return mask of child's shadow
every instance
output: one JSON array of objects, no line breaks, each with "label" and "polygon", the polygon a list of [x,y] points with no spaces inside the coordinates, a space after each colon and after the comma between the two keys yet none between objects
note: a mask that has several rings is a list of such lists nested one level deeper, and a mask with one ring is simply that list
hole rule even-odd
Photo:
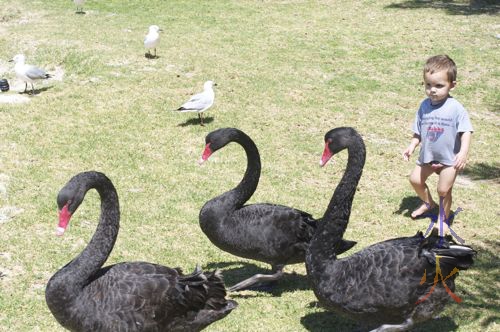
[{"label": "child's shadow", "polygon": [[398,214],[402,215],[406,217],[411,217],[411,213],[413,209],[417,208],[422,202],[420,198],[416,196],[408,196],[403,198],[400,204],[399,209],[393,212],[393,214]]}]

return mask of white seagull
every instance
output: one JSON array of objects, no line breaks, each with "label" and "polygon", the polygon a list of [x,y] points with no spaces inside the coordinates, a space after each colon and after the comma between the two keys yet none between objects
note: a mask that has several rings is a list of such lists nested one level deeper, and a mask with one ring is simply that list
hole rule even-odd
[{"label": "white seagull", "polygon": [[51,76],[41,69],[35,66],[31,65],[25,64],[25,56],[22,54],[18,54],[9,62],[15,62],[14,70],[18,78],[25,82],[25,88],[24,93],[27,91],[28,83],[30,83],[32,88],[32,94],[35,94],[34,86],[33,84],[35,80],[46,79],[50,78]]},{"label": "white seagull", "polygon": [[154,49],[154,56],[156,59],[156,48],[159,43],[160,39],[160,35],[159,32],[162,31],[157,25],[152,25],[149,27],[149,31],[145,38],[144,43],[145,48],[149,50],[148,51],[146,55],[147,57],[148,55],[151,57],[150,49]]},{"label": "white seagull", "polygon": [[209,80],[204,83],[204,91],[200,93],[194,95],[185,103],[177,109],[177,111],[184,112],[197,112],[199,117],[201,126],[204,126],[203,120],[202,113],[207,110],[213,105],[215,97],[213,86],[217,86],[217,84]]},{"label": "white seagull", "polygon": [[85,0],[74,0],[74,2],[76,6],[76,13],[81,14],[83,14],[84,13],[83,8],[83,6],[85,2]]}]

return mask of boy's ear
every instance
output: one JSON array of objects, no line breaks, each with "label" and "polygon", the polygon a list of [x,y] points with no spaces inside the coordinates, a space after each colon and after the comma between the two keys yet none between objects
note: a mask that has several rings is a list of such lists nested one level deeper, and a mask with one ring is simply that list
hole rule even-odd
[{"label": "boy's ear", "polygon": [[457,82],[456,81],[452,81],[451,83],[451,87],[450,90],[454,89],[456,85]]}]

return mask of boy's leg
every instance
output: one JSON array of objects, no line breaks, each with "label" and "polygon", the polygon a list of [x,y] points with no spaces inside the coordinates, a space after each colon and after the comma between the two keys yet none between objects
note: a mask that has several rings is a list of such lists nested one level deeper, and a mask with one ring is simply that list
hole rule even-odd
[{"label": "boy's leg", "polygon": [[[456,177],[458,173],[456,169],[452,166],[448,166],[443,168],[439,174],[439,178],[438,182],[437,191],[440,198],[440,215],[439,222],[441,224],[441,220],[450,222],[446,219],[450,217],[450,213],[452,201],[452,190]],[[448,231],[448,226],[443,222],[443,234],[439,234],[444,236]],[[440,227],[439,224],[436,226]]]},{"label": "boy's leg", "polygon": [[411,213],[411,217],[415,218],[423,214],[433,208],[436,204],[433,200],[429,190],[426,184],[427,178],[435,171],[428,165],[417,165],[412,172],[410,176],[410,182],[418,196],[424,203],[419,207]]}]

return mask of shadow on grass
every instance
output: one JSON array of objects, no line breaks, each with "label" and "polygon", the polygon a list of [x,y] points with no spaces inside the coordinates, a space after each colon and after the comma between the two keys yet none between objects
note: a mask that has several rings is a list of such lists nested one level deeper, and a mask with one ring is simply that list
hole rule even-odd
[{"label": "shadow on grass", "polygon": [[145,58],[150,59],[159,59],[160,57],[161,56],[150,54],[152,53],[145,53]]},{"label": "shadow on grass", "polygon": [[500,4],[498,0],[471,0],[467,2],[469,3],[450,0],[442,0],[438,1],[428,0],[406,0],[408,1],[396,2],[384,7],[390,9],[421,9],[425,8],[432,9],[438,9],[445,10],[448,15],[478,15],[485,14],[494,15],[500,12]]},{"label": "shadow on grass", "polygon": [[500,183],[500,167],[498,163],[489,164],[485,163],[476,163],[468,165],[463,171],[462,174],[468,177],[473,180],[493,180],[497,183]]},{"label": "shadow on grass", "polygon": [[52,88],[52,86],[48,86],[37,89],[34,89],[34,90],[34,94],[32,94],[32,92],[33,90],[31,90],[28,88],[29,89],[25,91],[27,92],[21,91],[23,92],[19,92],[19,94],[26,94],[30,96],[37,95],[48,90]]},{"label": "shadow on grass", "polygon": [[[317,332],[321,331],[350,332],[357,332],[368,331],[368,329],[364,329],[359,325],[352,321],[345,318],[339,316],[334,313],[327,311],[317,312],[309,314],[301,318],[301,323],[307,331],[312,331]],[[310,305],[313,306],[317,304],[313,303]]]},{"label": "shadow on grass", "polygon": [[407,196],[402,199],[402,200],[400,204],[399,209],[393,212],[393,214],[399,214],[410,218],[411,216],[411,212],[422,204],[422,200],[417,196]]},{"label": "shadow on grass", "polygon": [[[209,263],[203,268],[207,270],[221,269],[226,286],[227,287],[231,286],[248,278],[256,274],[272,274],[271,269],[264,269],[250,263],[242,262],[222,262],[218,263]],[[298,290],[309,290],[311,289],[308,278],[307,276],[293,273],[284,273],[284,275],[281,279],[261,287],[250,288],[253,291],[269,293],[274,296],[280,296],[285,292],[292,292]],[[231,294],[234,298],[237,292]],[[244,297],[249,297],[245,295]]]},{"label": "shadow on grass", "polygon": [[[201,126],[199,118],[191,118],[184,122],[185,123],[178,124],[179,127],[184,127],[192,125],[196,125]],[[207,118],[203,118],[203,123],[206,124],[213,122],[214,118],[212,117],[205,117]]]},{"label": "shadow on grass", "polygon": [[[326,331],[345,332],[367,332],[377,327],[364,327],[351,320],[341,317],[332,312],[325,311],[310,314],[301,318],[302,325],[309,331],[319,332],[321,331],[328,332]],[[432,331],[447,332],[456,331],[458,327],[451,317],[445,317],[418,324],[411,330],[414,332]]]},{"label": "shadow on grass", "polygon": [[480,324],[483,329],[486,329],[490,324],[500,324],[500,304],[497,288],[500,278],[500,260],[498,255],[500,251],[500,241],[496,240],[482,240],[480,245],[474,244],[473,248],[478,252],[474,264],[470,270],[465,272],[457,278],[456,285],[458,291],[465,295],[461,296],[463,302],[459,305],[465,309],[471,311],[470,316],[478,317],[482,317]]}]

